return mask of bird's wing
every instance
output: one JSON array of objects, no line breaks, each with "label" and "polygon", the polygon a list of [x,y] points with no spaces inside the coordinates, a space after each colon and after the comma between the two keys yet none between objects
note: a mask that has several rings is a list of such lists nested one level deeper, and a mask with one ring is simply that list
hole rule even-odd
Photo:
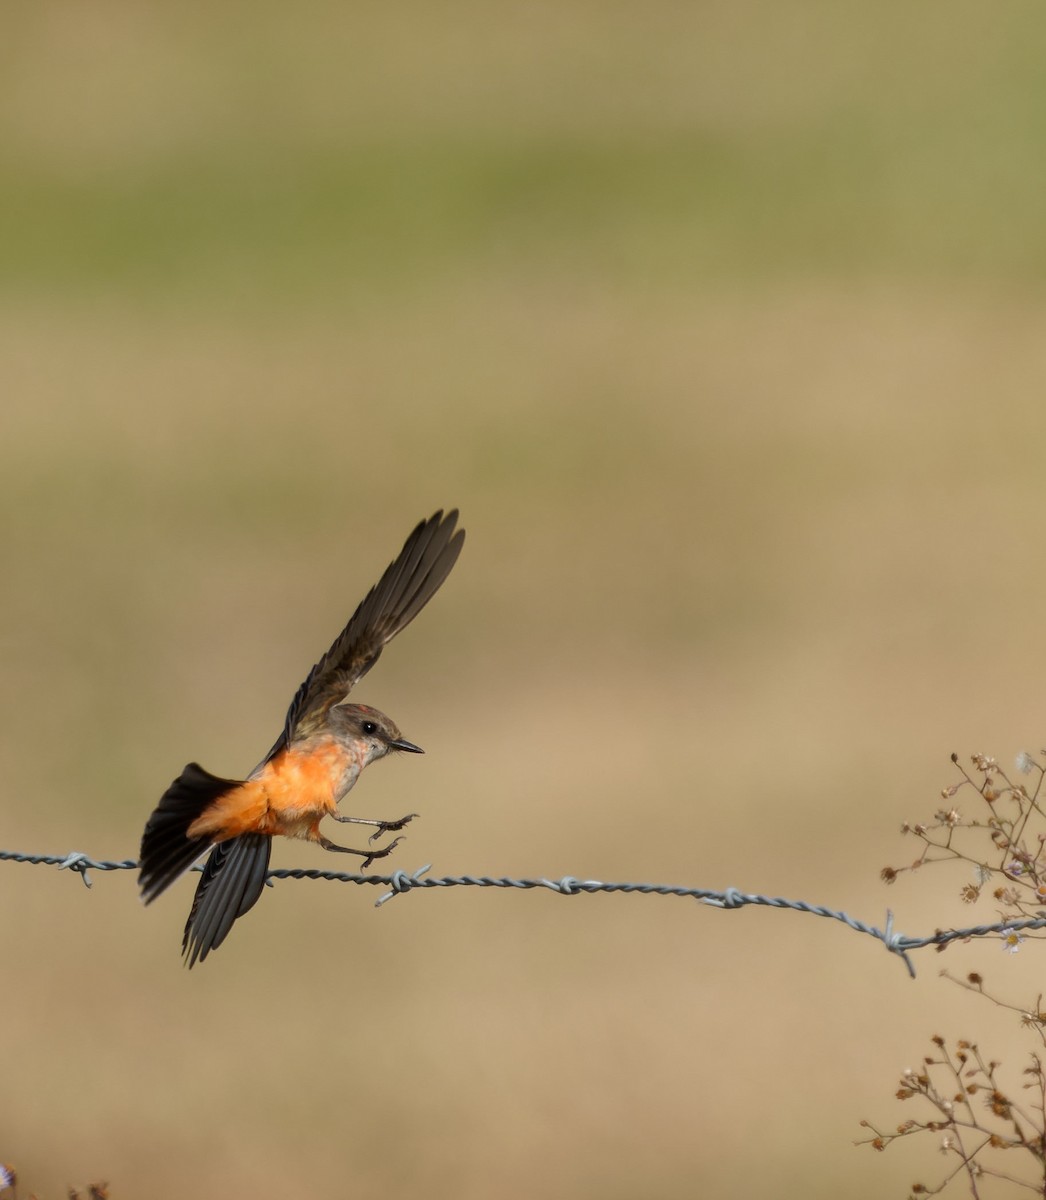
[{"label": "bird's wing", "polygon": [[204,867],[183,936],[183,952],[190,968],[198,961],[202,961],[223,942],[234,922],[255,904],[263,891],[269,862],[272,838],[261,834],[247,834],[221,843],[214,847]]},{"label": "bird's wing", "polygon": [[286,717],[284,730],[266,758],[270,759],[296,737],[307,735],[322,725],[330,709],[345,699],[353,687],[375,665],[385,644],[408,625],[439,589],[455,564],[464,542],[464,530],[455,531],[458,514],[456,508],[445,515],[440,510],[413,530],[399,554],[358,607],[342,632],[312,670],[295,695]]}]

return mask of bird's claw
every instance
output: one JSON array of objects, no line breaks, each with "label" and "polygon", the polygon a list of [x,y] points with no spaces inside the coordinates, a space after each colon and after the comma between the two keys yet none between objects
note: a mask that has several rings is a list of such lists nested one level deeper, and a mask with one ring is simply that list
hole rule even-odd
[{"label": "bird's claw", "polygon": [[412,813],[393,821],[383,821],[378,823],[378,827],[368,840],[372,843],[388,832],[396,832],[404,828],[406,824],[420,815],[416,813]]},{"label": "bird's claw", "polygon": [[387,856],[403,839],[397,836],[391,843],[379,850],[371,851],[361,864],[361,870],[365,870],[377,859]]}]

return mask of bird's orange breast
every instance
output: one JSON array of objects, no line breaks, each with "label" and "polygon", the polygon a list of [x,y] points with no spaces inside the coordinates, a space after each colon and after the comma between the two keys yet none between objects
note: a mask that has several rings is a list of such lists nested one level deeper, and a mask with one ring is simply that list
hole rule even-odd
[{"label": "bird's orange breast", "polygon": [[342,781],[351,759],[348,749],[332,739],[328,738],[298,747],[290,746],[261,767],[255,776],[218,798],[189,828],[187,835],[191,838],[206,836],[217,842],[249,833],[307,838],[323,817],[336,811]]}]

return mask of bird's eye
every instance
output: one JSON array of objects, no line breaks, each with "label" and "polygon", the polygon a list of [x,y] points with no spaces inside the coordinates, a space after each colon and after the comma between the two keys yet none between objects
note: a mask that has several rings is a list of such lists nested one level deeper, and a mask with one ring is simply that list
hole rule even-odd
[{"label": "bird's eye", "polygon": [[370,735],[375,735],[378,731],[378,727],[376,723],[370,720],[362,722],[362,729],[365,734]]}]

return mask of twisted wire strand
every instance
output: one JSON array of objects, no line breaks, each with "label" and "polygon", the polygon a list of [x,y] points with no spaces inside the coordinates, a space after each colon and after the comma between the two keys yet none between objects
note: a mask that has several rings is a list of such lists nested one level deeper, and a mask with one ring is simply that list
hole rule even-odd
[{"label": "twisted wire strand", "polygon": [[[854,931],[873,937],[904,961],[910,976],[915,978],[915,969],[908,952],[930,946],[941,947],[953,941],[1046,928],[1046,916],[1007,921],[962,929],[940,930],[929,936],[911,937],[894,931],[892,914],[888,909],[882,930],[841,911],[804,901],[742,892],[735,888],[717,890],[666,884],[627,882],[609,882],[565,876],[558,879],[497,877],[483,875],[427,876],[432,864],[427,864],[410,873],[400,869],[389,875],[367,875],[305,868],[269,870],[265,881],[271,887],[274,880],[319,880],[387,887],[374,904],[378,908],[397,896],[419,889],[470,887],[527,890],[542,889],[562,895],[613,893],[672,896],[694,899],[710,907],[729,911],[752,905],[780,909],[787,909],[839,921]],[[137,870],[138,862],[132,859],[113,861],[96,859],[75,850],[65,855],[32,854],[0,850],[0,860],[57,867],[78,874],[88,888],[92,886],[88,871]]]}]

